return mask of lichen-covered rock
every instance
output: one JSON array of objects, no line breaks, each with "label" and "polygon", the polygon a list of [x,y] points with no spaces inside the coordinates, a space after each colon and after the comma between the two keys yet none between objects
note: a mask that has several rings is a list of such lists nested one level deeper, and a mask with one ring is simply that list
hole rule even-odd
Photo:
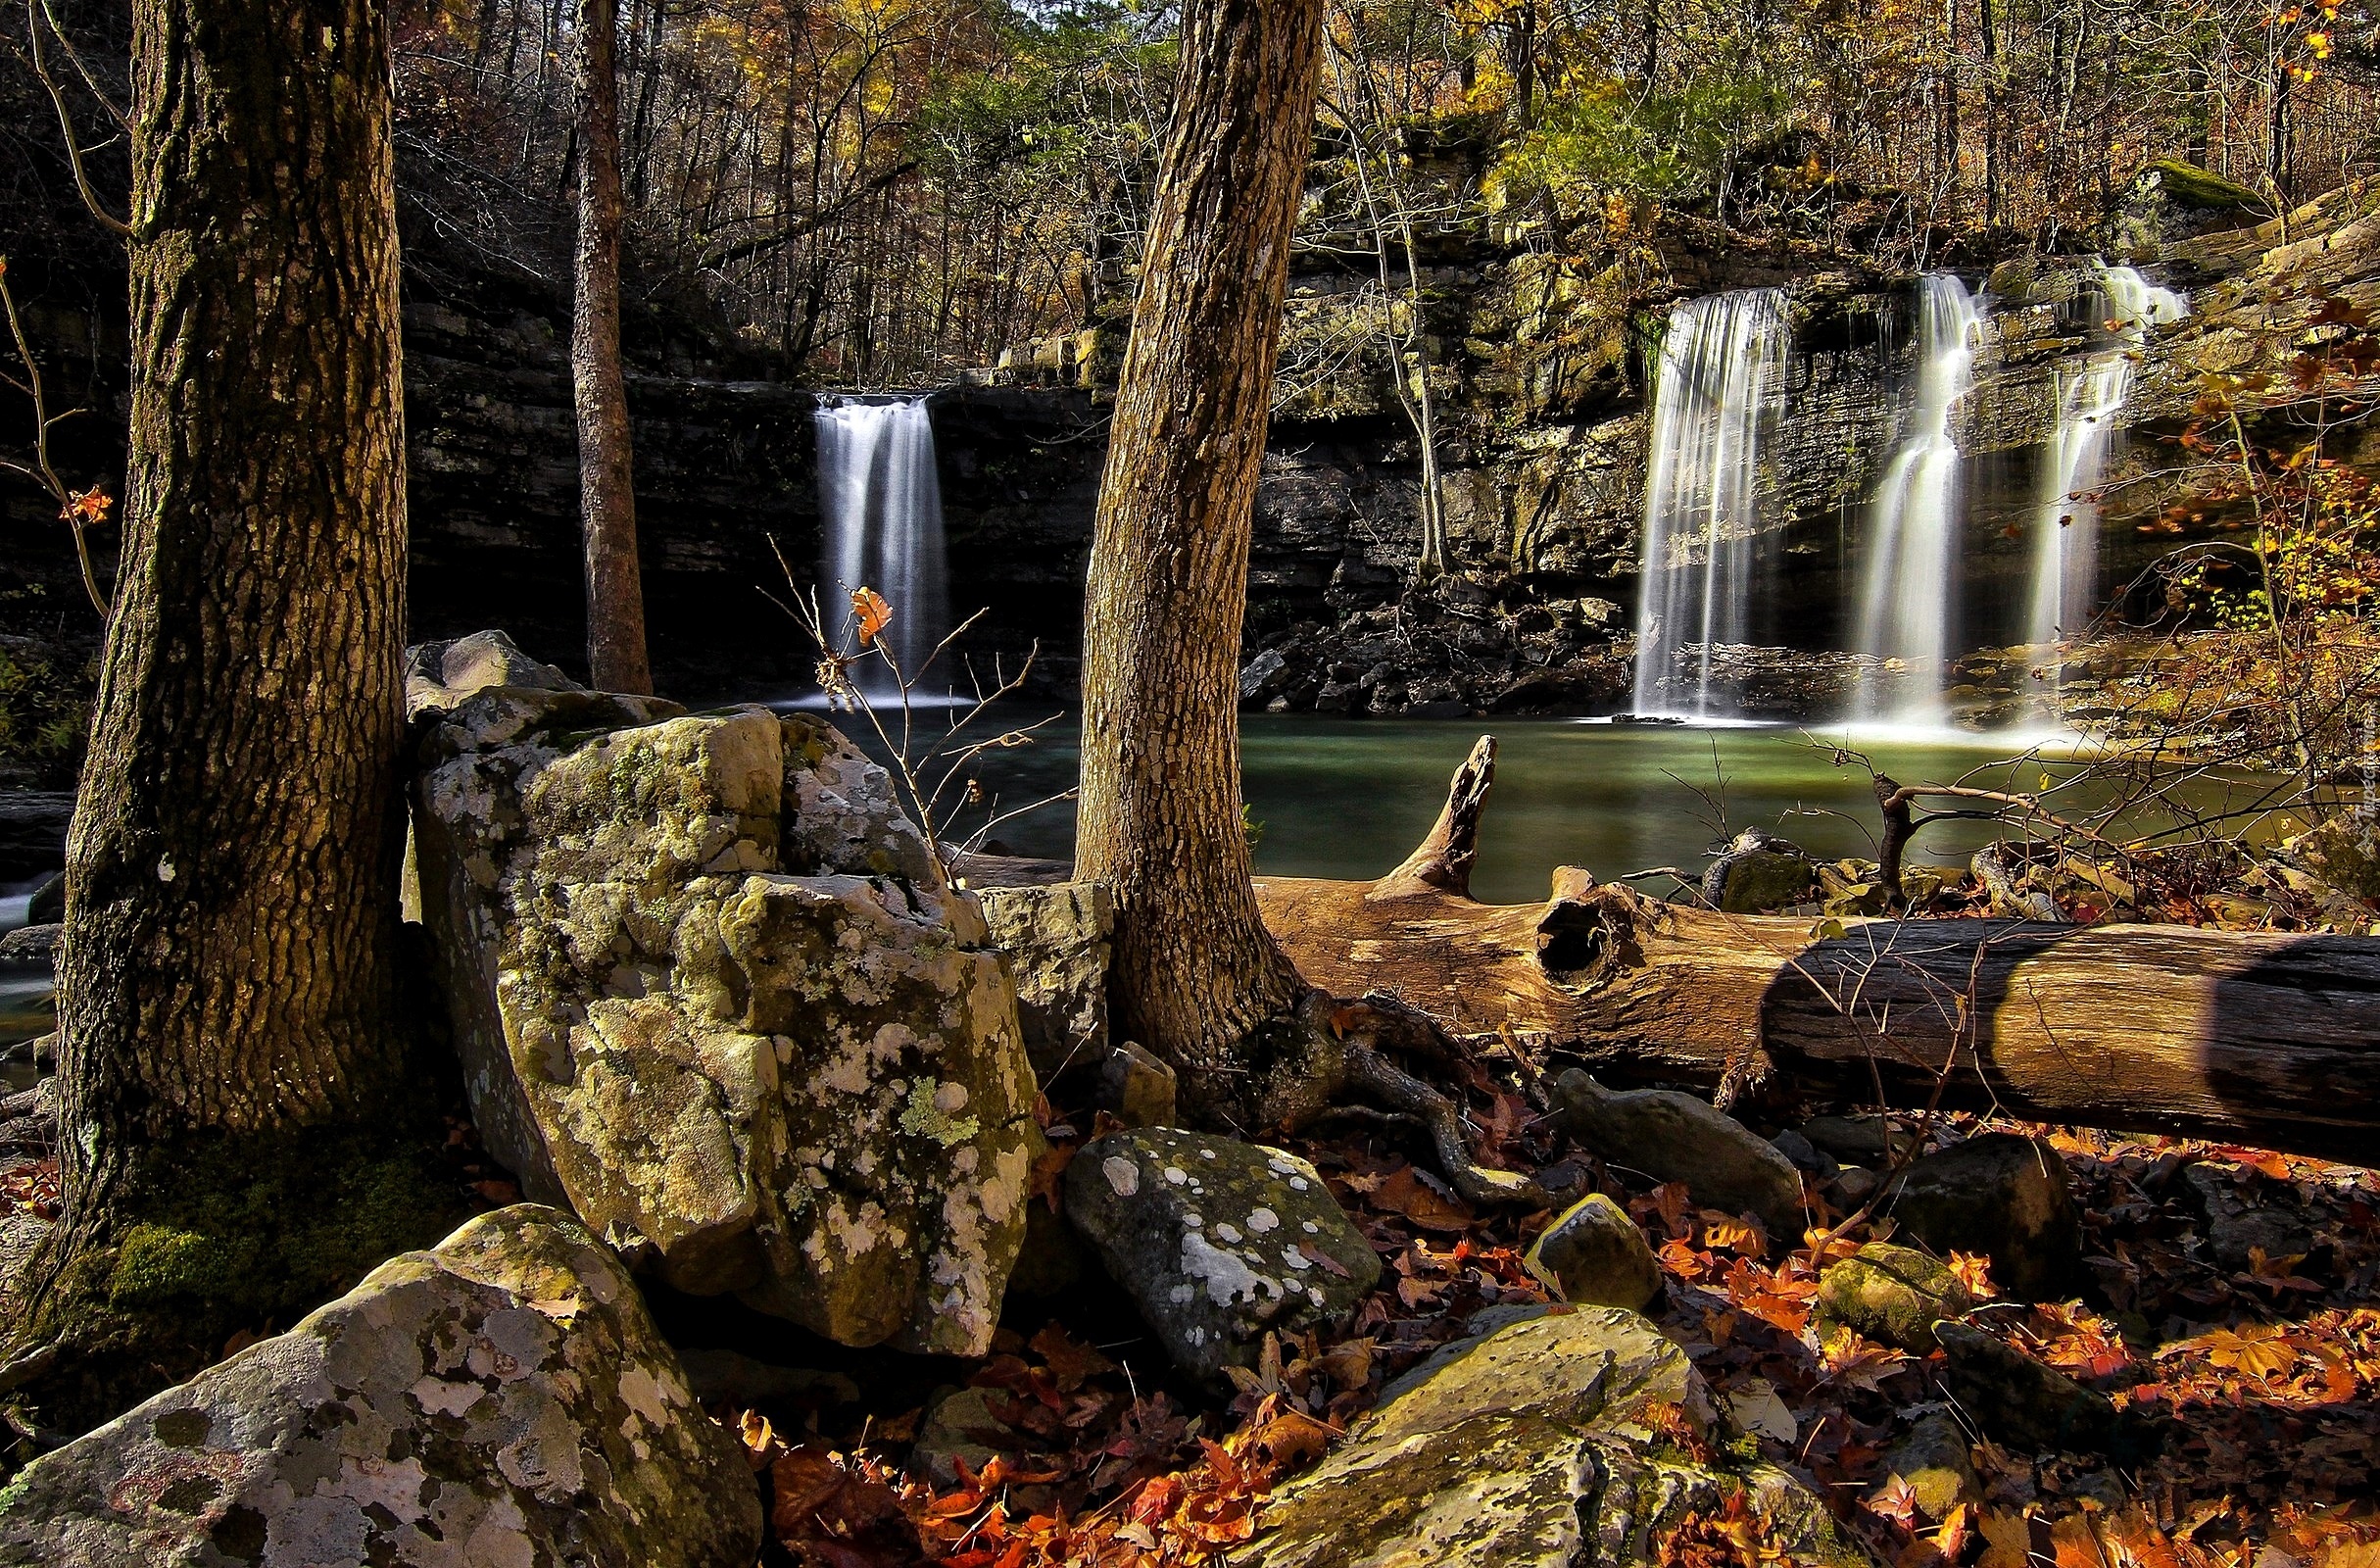
[{"label": "lichen-covered rock", "polygon": [[485,630],[461,638],[416,645],[407,651],[405,669],[407,710],[410,718],[433,710],[450,710],[479,691],[500,687],[547,690],[584,690],[556,667],[531,659],[502,630]]},{"label": "lichen-covered rock", "polygon": [[1826,1269],[1820,1280],[1819,1306],[1823,1317],[1869,1337],[1922,1356],[1935,1349],[1934,1325],[1945,1318],[1954,1318],[1973,1307],[1972,1294],[1945,1264],[1915,1250],[1873,1241]]},{"label": "lichen-covered rock", "polygon": [[1170,1126],[1177,1123],[1179,1081],[1173,1066],[1132,1041],[1116,1044],[1101,1064],[1096,1083],[1096,1104],[1115,1115],[1128,1127]]},{"label": "lichen-covered rock", "polygon": [[758,1494],[736,1442],[699,1408],[676,1360],[615,1258],[572,1219],[529,1204],[473,1219],[437,1248],[387,1261],[347,1296],[27,1467],[0,1495],[0,1563],[100,1568],[130,1564],[380,1564],[442,1568],[571,1563],[593,1568],[748,1568],[762,1532]]},{"label": "lichen-covered rock", "polygon": [[1895,1486],[1904,1487],[1930,1519],[1944,1521],[1958,1504],[1981,1502],[1984,1494],[1967,1434],[1952,1414],[1938,1410],[1921,1417],[1886,1452],[1879,1468],[1882,1478],[1876,1491]]},{"label": "lichen-covered rock", "polygon": [[1548,1225],[1527,1251],[1525,1266],[1530,1274],[1572,1303],[1642,1308],[1663,1290],[1659,1265],[1640,1228],[1612,1198],[1597,1192],[1581,1200]]},{"label": "lichen-covered rock", "polygon": [[1266,1331],[1287,1336],[1337,1318],[1368,1294],[1380,1277],[1380,1262],[1308,1161],[1280,1150],[1166,1129],[1141,1129],[1097,1141],[1079,1151],[1068,1167],[1064,1194],[1067,1217],[1093,1248],[1182,1370],[1213,1381],[1226,1365],[1254,1365]]},{"label": "lichen-covered rock", "polygon": [[2048,1142],[2004,1132],[1981,1135],[1915,1161],[1894,1178],[1879,1200],[1879,1209],[1939,1256],[1957,1250],[1987,1255],[1995,1284],[2010,1295],[2024,1300],[2054,1299],[2072,1287],[2081,1269],[2081,1230],[2063,1159]]},{"label": "lichen-covered rock", "polygon": [[1804,1217],[1802,1177],[1792,1162],[1772,1144],[1706,1102],[1678,1091],[1607,1091],[1580,1069],[1570,1069],[1556,1082],[1564,1127],[1579,1142],[1607,1159],[1646,1172],[1661,1181],[1685,1181],[1695,1202],[1733,1213],[1756,1213],[1773,1236],[1792,1241],[1800,1236]]},{"label": "lichen-covered rock", "polygon": [[1725,1441],[1707,1387],[1681,1350],[1634,1311],[1598,1306],[1541,1312],[1443,1348],[1386,1390],[1383,1402],[1323,1464],[1283,1488],[1261,1517],[1262,1536],[1233,1558],[1242,1568],[1418,1568],[1437,1564],[1497,1564],[1501,1568],[1616,1568],[1658,1561],[1663,1533],[1691,1510],[1718,1511],[1730,1494],[1745,1495],[1780,1546],[1796,1560],[1852,1563],[1860,1559],[1835,1539],[1821,1501],[1776,1468],[1749,1461],[1731,1469],[1692,1461],[1659,1435],[1677,1420],[1707,1440]]},{"label": "lichen-covered rock", "polygon": [[1114,923],[1113,898],[1102,884],[1072,882],[1049,885],[986,890],[979,895],[993,944],[1009,956],[1015,971],[1025,1044],[1036,1070],[1044,1082],[1067,1066],[1097,1066],[1108,1057],[1107,979]]},{"label": "lichen-covered rock", "polygon": [[948,887],[922,835],[898,811],[887,775],[817,720],[750,708],[650,723],[595,693],[484,690],[444,714],[423,739],[415,816],[424,899],[481,1135],[536,1200],[569,1205],[638,1267],[693,1294],[740,1293],[749,1303],[849,1344],[967,1354],[986,1349],[1020,1239],[1033,1151],[1035,1081],[1019,1036],[1013,987],[971,898]]}]

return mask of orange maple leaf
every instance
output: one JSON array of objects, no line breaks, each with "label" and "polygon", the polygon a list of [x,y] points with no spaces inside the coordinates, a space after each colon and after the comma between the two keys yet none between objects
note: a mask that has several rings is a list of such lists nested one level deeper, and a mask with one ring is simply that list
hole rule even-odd
[{"label": "orange maple leaf", "polygon": [[870,647],[889,625],[895,615],[892,606],[872,588],[862,587],[850,592],[850,602],[862,648]]}]

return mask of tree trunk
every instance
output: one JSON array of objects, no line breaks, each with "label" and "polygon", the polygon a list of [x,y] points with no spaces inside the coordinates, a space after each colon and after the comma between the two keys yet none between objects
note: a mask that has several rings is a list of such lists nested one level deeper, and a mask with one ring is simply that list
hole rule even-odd
[{"label": "tree trunk", "polygon": [[617,0],[580,0],[576,27],[580,155],[572,365],[577,419],[588,618],[588,655],[592,683],[601,690],[652,694],[635,521],[631,436],[620,353],[619,281],[622,213],[616,67]]},{"label": "tree trunk", "polygon": [[[408,1196],[382,1211],[354,1210],[353,1175],[316,1135],[396,1126],[411,1086],[396,969],[406,527],[388,34],[377,0],[142,0],[134,7],[129,496],[121,571],[69,856],[60,994],[63,1220],[30,1274],[0,1383],[71,1430],[218,1356],[225,1329],[316,1303],[373,1260],[435,1236]],[[321,1253],[296,1268],[270,1250],[327,1239]]]},{"label": "tree trunk", "polygon": [[1187,1103],[1219,1115],[1246,1111],[1242,1088],[1253,1032],[1286,1013],[1301,988],[1296,972],[1265,932],[1253,893],[1239,789],[1237,681],[1254,497],[1265,444],[1290,242],[1310,141],[1320,35],[1321,0],[1200,0],[1186,13],[1180,86],[1116,407],[1089,576],[1078,866],[1082,876],[1110,885],[1119,915],[1112,984],[1120,1030],[1170,1061],[1183,1076]]},{"label": "tree trunk", "polygon": [[2356,937],[2249,935],[2178,927],[2052,925],[1999,920],[1853,921],[1843,935],[1815,939],[1808,919],[1731,915],[1652,901],[1563,867],[1545,905],[1481,906],[1464,891],[1494,753],[1485,741],[1457,774],[1445,811],[1411,860],[1375,884],[1266,878],[1257,888],[1266,920],[1309,981],[1339,996],[1385,991],[1459,1032],[1512,1035],[1617,1079],[1736,1087],[1765,1074],[1846,1102],[1921,1107],[1932,1102],[2053,1122],[2169,1133],[2368,1163],[2380,1132],[2380,941]]}]

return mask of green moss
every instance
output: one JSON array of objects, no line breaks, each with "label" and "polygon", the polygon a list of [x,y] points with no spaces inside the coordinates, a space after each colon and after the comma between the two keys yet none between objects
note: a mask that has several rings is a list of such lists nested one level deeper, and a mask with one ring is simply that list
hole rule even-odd
[{"label": "green moss", "polygon": [[2175,159],[2160,159],[2148,166],[2168,195],[2183,205],[2195,208],[2227,211],[2242,209],[2268,210],[2268,204],[2252,189],[2210,172]]}]

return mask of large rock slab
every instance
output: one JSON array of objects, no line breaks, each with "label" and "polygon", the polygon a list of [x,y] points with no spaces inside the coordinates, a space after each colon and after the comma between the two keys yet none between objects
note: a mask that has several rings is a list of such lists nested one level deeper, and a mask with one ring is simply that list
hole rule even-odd
[{"label": "large rock slab", "polygon": [[761,1515],[755,1483],[735,1440],[702,1411],[626,1273],[591,1234],[564,1214],[520,1204],[471,1221],[432,1250],[405,1254],[377,1268],[347,1296],[30,1465],[0,1495],[0,1563],[103,1568],[124,1565],[400,1565],[446,1568],[572,1563],[589,1568],[749,1568],[760,1544]]},{"label": "large rock slab", "polygon": [[972,898],[947,885],[922,834],[900,814],[886,774],[820,720],[751,708],[652,721],[638,702],[568,689],[493,687],[434,714],[421,745],[414,812],[423,902],[482,1138],[533,1198],[572,1208],[639,1268],[693,1294],[739,1293],[747,1302],[845,1343],[964,1354],[986,1350],[1020,1240],[1031,1162],[1041,1146],[1012,983]]},{"label": "large rock slab", "polygon": [[1233,1558],[1239,1568],[1415,1568],[1440,1564],[1496,1564],[1500,1568],[1608,1568],[1659,1562],[1662,1537],[1690,1511],[1717,1512],[1730,1494],[1744,1494],[1794,1559],[1850,1564],[1862,1560],[1835,1539],[1821,1500],[1774,1467],[1753,1463],[1732,1471],[1694,1462],[1674,1446],[1675,1422],[1709,1440],[1725,1438],[1708,1389],[1681,1350],[1632,1310],[1597,1307],[1542,1311],[1443,1348],[1386,1390],[1383,1402],[1323,1464],[1283,1488],[1261,1518],[1265,1533]]},{"label": "large rock slab", "polygon": [[1229,1365],[1254,1366],[1267,1331],[1286,1336],[1336,1319],[1368,1294],[1381,1277],[1381,1263],[1308,1162],[1284,1151],[1168,1129],[1142,1129],[1093,1142],[1077,1153],[1068,1167],[1064,1196],[1067,1217],[1099,1253],[1109,1273],[1134,1300],[1178,1366],[1211,1382]]}]

